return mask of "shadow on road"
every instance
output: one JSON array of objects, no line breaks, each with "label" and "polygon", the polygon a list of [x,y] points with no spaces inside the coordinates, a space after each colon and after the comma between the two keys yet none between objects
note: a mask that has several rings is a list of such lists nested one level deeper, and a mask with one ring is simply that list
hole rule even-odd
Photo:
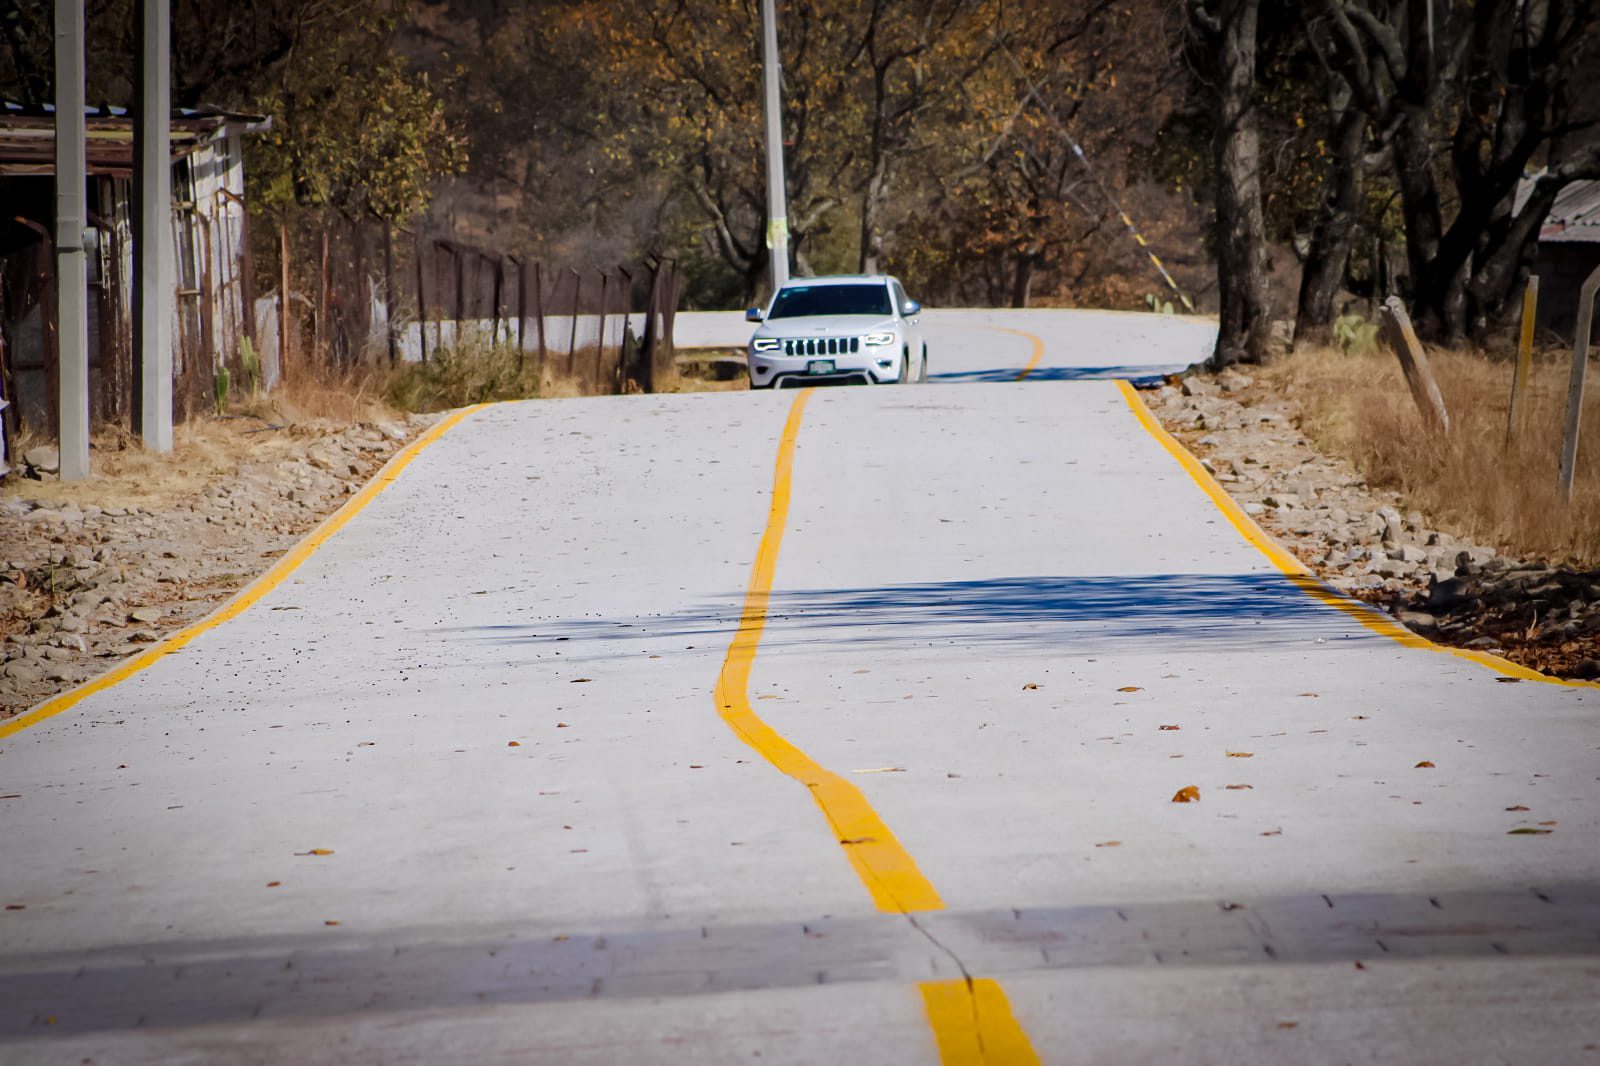
[{"label": "shadow on road", "polygon": [[[865,643],[887,646],[984,645],[994,650],[1035,651],[1043,646],[1066,653],[1153,650],[1248,650],[1321,641],[1372,639],[1370,632],[1309,597],[1277,573],[1225,575],[1044,576],[776,592],[769,597],[763,645],[858,648]],[[592,619],[555,619],[523,625],[469,627],[452,631],[472,639],[507,644],[565,641],[632,642],[647,639],[729,635],[737,628],[742,598],[732,594],[715,602],[663,615]],[[590,654],[605,655],[612,650],[595,647]]]},{"label": "shadow on road", "polygon": [[[1170,366],[1154,366],[1148,364],[1088,367],[1037,367],[1020,380],[1028,382],[1065,381],[1092,381],[1126,379],[1136,384],[1157,383],[1167,375],[1181,372],[1188,364],[1174,364]],[[929,382],[948,383],[994,383],[1015,382],[1023,372],[1023,367],[1014,367],[937,373],[929,374]]]}]

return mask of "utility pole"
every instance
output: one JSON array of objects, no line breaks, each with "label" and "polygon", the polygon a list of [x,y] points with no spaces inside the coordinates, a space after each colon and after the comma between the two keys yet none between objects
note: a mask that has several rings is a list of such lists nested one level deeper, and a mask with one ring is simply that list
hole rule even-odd
[{"label": "utility pole", "polygon": [[764,77],[764,108],[769,218],[766,233],[766,243],[769,251],[773,292],[788,282],[788,228],[784,174],[780,77],[775,0],[762,0],[763,63]]},{"label": "utility pole", "polygon": [[56,211],[55,229],[59,400],[58,442],[60,479],[64,481],[83,480],[89,476],[89,431],[87,258],[85,244],[87,164],[86,158],[83,0],[55,0],[55,143]]},{"label": "utility pole", "polygon": [[170,121],[170,0],[139,0],[136,11],[138,104],[134,114],[135,182],[133,314],[135,374],[134,419],[146,449],[161,454],[172,450],[172,325],[175,295],[172,255]]}]

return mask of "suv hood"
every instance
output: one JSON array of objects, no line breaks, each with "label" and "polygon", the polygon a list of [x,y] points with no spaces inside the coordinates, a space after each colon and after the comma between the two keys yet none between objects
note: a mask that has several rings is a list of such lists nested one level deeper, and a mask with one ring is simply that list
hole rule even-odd
[{"label": "suv hood", "polygon": [[893,316],[866,315],[825,315],[787,318],[766,321],[759,326],[755,335],[761,337],[788,338],[839,336],[851,336],[891,330],[897,326]]}]

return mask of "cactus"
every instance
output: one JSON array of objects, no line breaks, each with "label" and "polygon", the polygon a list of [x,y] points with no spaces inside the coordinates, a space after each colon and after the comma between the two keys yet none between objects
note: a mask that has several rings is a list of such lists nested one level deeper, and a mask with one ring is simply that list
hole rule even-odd
[{"label": "cactus", "polygon": [[231,383],[231,375],[226,366],[221,366],[214,375],[213,386],[214,398],[216,403],[217,413],[221,415],[225,414]]},{"label": "cactus", "polygon": [[245,378],[245,386],[249,394],[253,397],[257,394],[260,382],[261,361],[252,341],[248,336],[240,339],[239,354],[241,368]]}]

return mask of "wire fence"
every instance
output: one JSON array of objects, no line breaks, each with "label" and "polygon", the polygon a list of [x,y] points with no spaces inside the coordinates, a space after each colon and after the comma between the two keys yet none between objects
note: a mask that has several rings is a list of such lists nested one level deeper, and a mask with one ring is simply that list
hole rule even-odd
[{"label": "wire fence", "polygon": [[[388,227],[336,223],[297,240],[279,230],[279,287],[258,303],[257,317],[263,348],[276,350],[267,375],[269,384],[293,375],[298,364],[341,370],[365,364],[427,362],[493,346],[508,347],[548,385],[587,395],[658,391],[671,385],[674,312],[684,284],[674,262],[668,259],[606,268],[562,266],[455,240],[422,236]],[[285,316],[278,295],[290,293]]]}]

